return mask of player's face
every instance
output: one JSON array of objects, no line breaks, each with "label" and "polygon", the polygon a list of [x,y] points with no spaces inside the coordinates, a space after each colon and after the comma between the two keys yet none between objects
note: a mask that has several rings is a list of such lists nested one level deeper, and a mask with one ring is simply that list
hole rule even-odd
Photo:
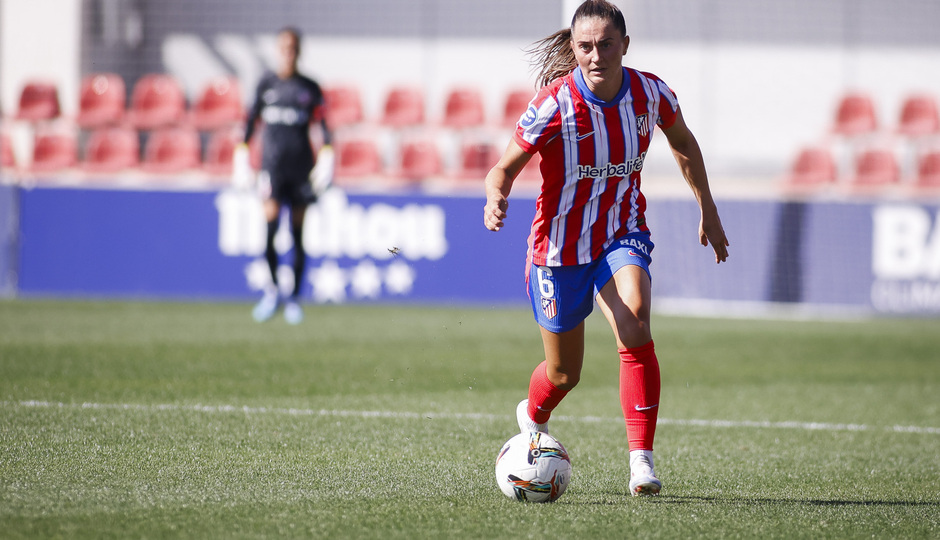
[{"label": "player's face", "polygon": [[288,32],[284,32],[278,35],[278,47],[280,58],[280,63],[278,71],[279,75],[286,77],[293,75],[296,72],[299,53],[299,44],[295,36]]},{"label": "player's face", "polygon": [[606,100],[613,99],[619,91],[622,83],[622,58],[626,53],[629,43],[629,37],[623,35],[611,22],[595,17],[577,20],[572,31],[571,45],[577,60],[578,65],[591,91],[600,98]]}]

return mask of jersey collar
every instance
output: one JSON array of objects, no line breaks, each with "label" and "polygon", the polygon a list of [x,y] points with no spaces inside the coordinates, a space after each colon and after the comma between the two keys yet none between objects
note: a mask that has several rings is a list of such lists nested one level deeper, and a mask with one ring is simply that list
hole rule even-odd
[{"label": "jersey collar", "polygon": [[580,68],[575,68],[574,73],[574,78],[577,89],[586,100],[594,104],[604,107],[614,106],[624,98],[629,88],[629,74],[626,68],[622,66],[623,74],[622,84],[619,91],[612,101],[606,102],[597,97],[588,87]]}]

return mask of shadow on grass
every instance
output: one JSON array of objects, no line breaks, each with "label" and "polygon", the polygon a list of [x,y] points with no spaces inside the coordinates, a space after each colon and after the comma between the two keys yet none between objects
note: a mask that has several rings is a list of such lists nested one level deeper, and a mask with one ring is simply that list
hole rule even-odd
[{"label": "shadow on grass", "polygon": [[874,507],[882,506],[887,507],[935,507],[940,508],[940,501],[893,501],[881,500],[797,499],[755,497],[720,497],[698,496],[682,496],[663,495],[649,498],[650,502],[658,504],[686,504],[693,503],[746,505],[781,504],[786,504],[828,507],[847,507],[854,506],[865,507],[869,506]]}]

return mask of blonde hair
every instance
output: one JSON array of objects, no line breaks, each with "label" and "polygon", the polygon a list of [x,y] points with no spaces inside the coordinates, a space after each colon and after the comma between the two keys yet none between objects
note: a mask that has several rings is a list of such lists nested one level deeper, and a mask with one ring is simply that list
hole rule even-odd
[{"label": "blonde hair", "polygon": [[547,85],[557,78],[565,76],[577,67],[577,61],[571,45],[572,32],[576,23],[583,19],[595,17],[606,21],[617,27],[623,36],[627,36],[625,21],[622,13],[618,7],[605,0],[586,0],[578,8],[572,18],[570,27],[558,31],[534,43],[525,52],[530,58],[530,63],[537,74],[538,87],[542,87]]}]

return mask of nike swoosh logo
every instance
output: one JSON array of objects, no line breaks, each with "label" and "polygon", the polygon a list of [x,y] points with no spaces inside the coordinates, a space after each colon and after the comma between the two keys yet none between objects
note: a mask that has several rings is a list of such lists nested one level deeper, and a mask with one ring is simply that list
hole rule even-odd
[{"label": "nike swoosh logo", "polygon": [[635,405],[635,410],[638,411],[643,411],[652,409],[658,406],[658,404],[654,404],[654,405],[643,407],[638,406],[640,405]]},{"label": "nike swoosh logo", "polygon": [[590,132],[583,135],[577,135],[576,138],[577,141],[581,141],[593,135],[595,131]]}]

